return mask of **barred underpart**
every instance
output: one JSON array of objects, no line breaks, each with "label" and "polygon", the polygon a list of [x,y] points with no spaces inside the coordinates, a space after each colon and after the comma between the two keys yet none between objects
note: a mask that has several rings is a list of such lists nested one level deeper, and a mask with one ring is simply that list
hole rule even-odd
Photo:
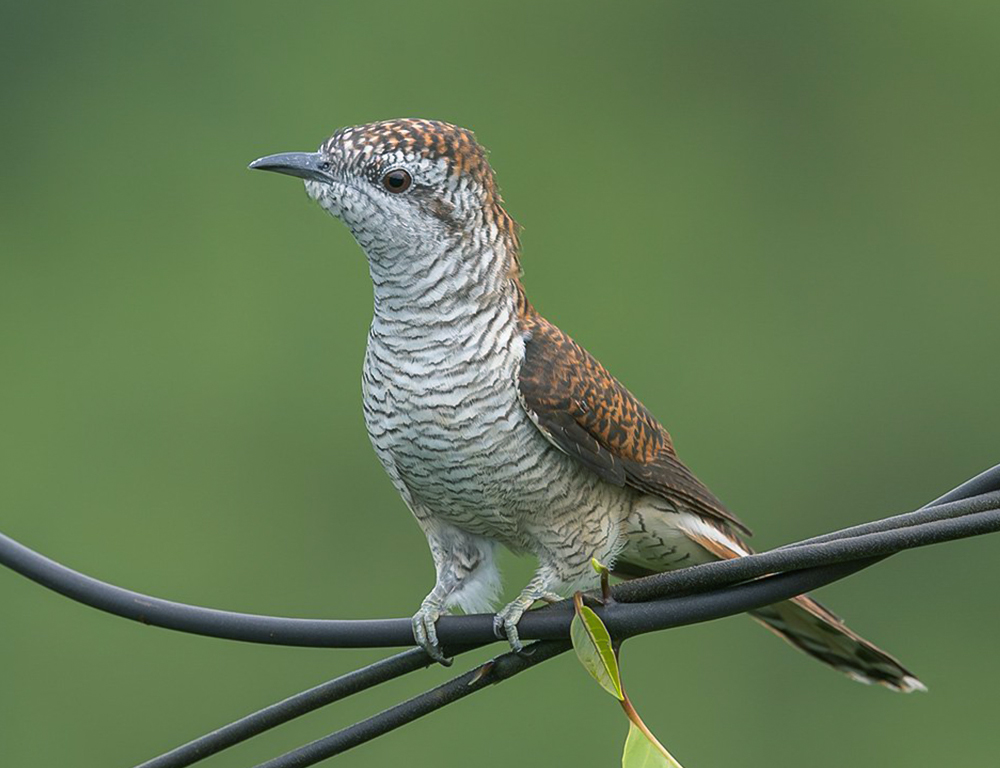
[{"label": "barred underpart", "polygon": [[[414,617],[414,636],[433,654],[438,653],[434,622],[449,606],[485,611],[501,588],[494,555],[497,544],[538,557],[538,570],[526,588],[497,615],[497,626],[517,648],[517,620],[535,600],[597,584],[590,558],[610,564],[622,575],[637,575],[747,554],[746,527],[679,460],[669,434],[639,401],[588,353],[531,307],[520,281],[518,228],[505,209],[485,151],[468,130],[434,120],[400,119],[340,129],[310,159],[305,189],[322,207],[346,223],[367,256],[374,289],[374,310],[363,371],[364,414],[370,438],[381,463],[427,536],[436,572],[435,585]],[[757,611],[754,616],[798,648],[857,679],[907,691],[923,686],[892,658],[848,629],[841,621],[806,597]],[[391,171],[413,181],[395,188],[384,183]]]}]

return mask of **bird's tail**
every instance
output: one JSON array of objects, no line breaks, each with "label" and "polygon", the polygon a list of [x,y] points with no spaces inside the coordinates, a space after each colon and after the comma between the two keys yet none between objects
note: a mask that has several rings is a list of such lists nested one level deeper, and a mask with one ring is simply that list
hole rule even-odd
[{"label": "bird's tail", "polygon": [[[812,599],[804,595],[751,612],[754,618],[795,647],[860,682],[881,684],[893,690],[907,692],[926,690],[925,686],[893,657],[848,628],[841,619]],[[719,559],[730,559],[750,554],[752,550],[725,524],[696,514],[663,507],[657,499],[637,508],[628,521],[628,543],[616,563],[615,572],[624,576],[637,576]]]},{"label": "bird's tail", "polygon": [[760,609],[751,613],[754,618],[790,644],[858,681],[869,684],[877,683],[900,692],[926,691],[926,687],[893,657],[851,630],[835,615],[807,596],[802,596]]}]

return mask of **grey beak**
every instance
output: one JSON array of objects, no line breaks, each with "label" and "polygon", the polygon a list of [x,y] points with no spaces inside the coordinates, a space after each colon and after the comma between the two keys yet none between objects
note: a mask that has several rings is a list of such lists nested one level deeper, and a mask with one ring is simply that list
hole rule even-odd
[{"label": "grey beak", "polygon": [[272,155],[260,158],[249,164],[248,169],[272,171],[311,180],[329,183],[335,180],[330,174],[330,163],[319,153],[291,152]]}]

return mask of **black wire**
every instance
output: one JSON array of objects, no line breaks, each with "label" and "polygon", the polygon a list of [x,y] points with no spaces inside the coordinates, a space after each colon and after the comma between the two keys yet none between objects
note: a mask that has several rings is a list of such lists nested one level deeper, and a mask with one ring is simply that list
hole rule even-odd
[{"label": "black wire", "polygon": [[[432,662],[421,649],[412,649],[277,703],[144,763],[135,768],[182,768],[308,712],[364,689],[426,666]],[[707,621],[745,611],[818,588],[876,563],[881,557],[807,569],[709,593],[672,598],[627,606],[634,615],[634,634]],[[434,690],[336,733],[294,752],[303,760],[305,755],[322,754],[324,759],[414,720],[472,692],[456,682],[470,677],[468,673]],[[365,685],[348,679],[365,672]],[[546,643],[566,645],[561,639],[535,643],[532,649]],[[273,765],[309,765],[313,762],[290,762]],[[606,618],[614,606],[597,610]],[[447,652],[454,655],[473,649],[466,647]],[[391,664],[391,675],[378,667]],[[490,683],[509,676],[491,677]],[[541,610],[558,611],[560,605]]]},{"label": "black wire", "polygon": [[255,768],[304,768],[378,737],[487,687],[500,682],[569,650],[571,644],[563,639],[532,643],[526,648],[527,654],[505,653],[482,666],[465,673],[441,685],[348,727],[261,764]]},{"label": "black wire", "polygon": [[1000,507],[1000,492],[995,490],[955,501],[945,501],[937,500],[914,512],[894,516],[850,527],[826,534],[817,536],[789,545],[785,545],[782,549],[858,536],[868,533],[880,532],[953,517],[957,517],[979,511],[987,511]]},{"label": "black wire", "polygon": [[422,649],[415,648],[397,654],[314,687],[276,703],[143,763],[136,768],[183,768],[293,719],[351,695],[425,667],[433,662]]},{"label": "black wire", "polygon": [[1000,465],[997,465],[964,482],[960,485],[939,497],[925,506],[938,506],[945,503],[984,494],[993,491],[1000,490]]},{"label": "black wire", "polygon": [[[614,636],[622,638],[739,613],[809,591],[846,576],[902,550],[1000,530],[1000,464],[956,488],[920,510],[828,534],[757,555],[660,574],[614,586],[615,602],[598,611]],[[38,583],[84,604],[147,624],[216,637],[273,644],[346,647],[409,645],[413,642],[409,619],[347,621],[295,619],[235,613],[171,602],[116,587],[71,570],[0,534],[0,562]],[[539,656],[520,657],[504,654],[485,675],[474,671],[260,767],[306,766],[367,741],[564,651],[573,608],[566,602],[527,614],[518,625],[524,638],[549,638],[548,642],[532,644]],[[428,665],[429,657],[415,648],[323,684],[250,715],[143,764],[141,768],[180,768],[325,704]],[[441,618],[438,634],[446,645],[465,650],[494,640],[491,615]]]},{"label": "black wire", "polygon": [[[663,595],[709,590],[722,584],[734,583],[768,574],[864,558],[879,557],[905,550],[977,535],[1000,531],[1000,509],[992,508],[980,512],[980,496],[947,505],[947,513],[954,514],[962,507],[962,515],[908,526],[816,543],[792,546],[731,560],[715,562],[642,578],[616,585],[612,591],[616,599],[625,602],[636,602],[655,599]],[[631,634],[625,615],[622,626],[618,624],[618,616],[606,616],[606,623],[612,632]]]},{"label": "black wire", "polygon": [[[530,644],[524,657],[510,652],[495,658],[485,672],[481,666],[375,715],[257,766],[255,768],[305,768],[385,734],[489,686],[500,682],[569,650],[570,644],[564,640],[547,640]],[[868,560],[814,568],[793,574],[782,574],[701,596],[698,609],[704,620],[730,615],[733,604],[739,604],[743,610],[750,610],[774,603],[816,588],[846,577],[878,560]]]},{"label": "black wire", "polygon": [[[186,632],[243,641],[296,646],[333,647],[392,647],[413,645],[410,619],[336,620],[285,618],[222,611],[164,600],[110,585],[67,568],[0,534],[0,562],[42,585],[92,607],[144,623]],[[944,503],[891,519],[897,526],[909,519],[926,521],[918,524],[816,543],[806,543],[733,560],[707,564],[626,582],[613,587],[615,599],[629,603],[655,599],[664,595],[707,590],[772,573],[889,554],[907,549],[1000,530],[1000,512],[993,494],[1000,492],[1000,465],[960,487],[972,490],[990,489],[987,493]],[[490,614],[441,617],[437,632],[445,645],[474,645],[495,641]],[[530,612],[518,624],[524,639],[565,639],[571,615],[567,605],[562,611]],[[636,633],[630,606],[611,606],[604,618],[613,634],[627,637]]]}]

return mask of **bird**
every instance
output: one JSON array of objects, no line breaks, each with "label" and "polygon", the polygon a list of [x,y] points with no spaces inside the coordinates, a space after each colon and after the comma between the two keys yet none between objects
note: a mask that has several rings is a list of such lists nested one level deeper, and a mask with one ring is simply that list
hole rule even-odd
[{"label": "bird", "polygon": [[[522,615],[539,601],[551,602],[597,584],[592,560],[608,565],[615,575],[629,578],[751,554],[748,528],[681,462],[669,433],[635,396],[577,342],[533,308],[522,282],[520,229],[506,209],[488,155],[470,130],[438,120],[402,118],[340,128],[314,152],[286,152],[258,158],[248,167],[302,178],[308,196],[346,225],[366,255],[373,287],[374,306],[362,372],[363,409],[367,431],[378,459],[426,537],[437,578],[412,619],[414,639],[435,660],[447,663],[436,633],[437,618],[457,607],[468,613],[490,611],[502,590],[496,555],[499,546],[537,558],[538,568],[517,597],[494,614],[494,629],[516,652],[524,649],[516,628]],[[927,689],[894,658],[848,628],[840,618],[806,595],[753,611],[750,615],[795,647],[856,680],[904,692]]]}]

